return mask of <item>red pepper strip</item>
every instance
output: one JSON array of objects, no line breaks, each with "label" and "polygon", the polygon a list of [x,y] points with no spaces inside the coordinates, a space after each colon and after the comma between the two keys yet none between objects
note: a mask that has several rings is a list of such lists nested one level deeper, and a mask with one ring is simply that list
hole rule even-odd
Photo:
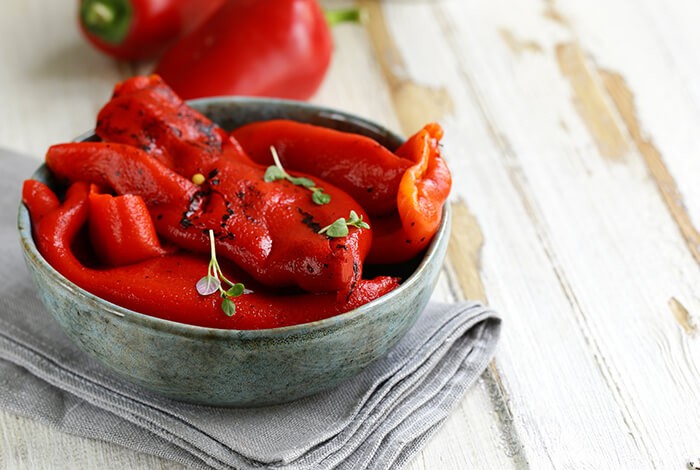
[{"label": "red pepper strip", "polygon": [[416,163],[403,174],[397,196],[397,205],[401,223],[395,218],[373,219],[374,238],[372,250],[368,258],[369,263],[395,263],[409,260],[426,248],[441,223],[443,206],[451,189],[451,175],[446,163],[440,154],[439,141],[443,135],[443,130],[437,123],[430,123],[403,144],[395,153],[400,157],[410,159]]},{"label": "red pepper strip", "polygon": [[367,215],[354,200],[335,187],[324,184],[324,190],[332,199],[332,203],[321,206],[313,204],[310,191],[285,181],[263,182],[263,167],[221,158],[215,166],[204,168],[209,179],[199,187],[168,169],[140,149],[126,145],[82,142],[52,146],[47,153],[46,164],[57,177],[73,182],[85,181],[112,188],[117,194],[139,194],[146,202],[158,234],[165,240],[190,251],[204,253],[209,251],[208,229],[214,230],[220,255],[233,261],[260,282],[275,287],[296,285],[309,292],[337,291],[344,296],[353,290],[361,276],[362,264],[371,244],[371,230],[353,228],[346,237],[332,239],[317,233],[320,228],[348,215],[351,208],[366,219]]},{"label": "red pepper strip", "polygon": [[96,48],[116,58],[128,60],[138,60],[154,58],[176,39],[188,33],[200,25],[224,4],[224,0],[80,0],[79,21],[83,34]]},{"label": "red pepper strip", "polygon": [[249,124],[233,131],[231,134],[253,160],[268,165],[273,163],[270,147],[274,146],[284,167],[317,176],[343,189],[359,202],[372,217],[390,214],[395,211],[397,202],[396,197],[403,174],[412,165],[414,161],[398,157],[373,139],[357,134],[342,132],[324,127],[287,120],[273,120]]},{"label": "red pepper strip", "polygon": [[56,195],[43,184],[37,181],[32,180],[28,180],[24,183],[23,194],[25,193],[29,211],[37,220],[43,218],[44,216],[58,207],[60,203]]},{"label": "red pepper strip", "polygon": [[206,169],[222,157],[225,145],[227,158],[247,159],[241,149],[233,144],[226,133],[203,115],[185,104],[157,75],[134,77],[116,85],[112,98],[99,112],[96,127],[96,133],[102,140],[128,144],[142,149],[179,174],[189,177],[197,173],[207,174]]},{"label": "red pepper strip", "polygon": [[161,59],[156,70],[181,98],[188,99],[208,96],[235,95],[270,96],[294,99],[308,99],[318,88],[329,65],[333,47],[330,29],[316,0],[239,0],[228,2],[195,31],[181,39],[168,50]]},{"label": "red pepper strip", "polygon": [[89,198],[89,233],[92,247],[100,261],[107,266],[121,266],[164,255],[166,251],[161,246],[147,208],[142,198],[138,196],[129,194],[114,197],[108,194],[98,194],[91,191]]},{"label": "red pepper strip", "polygon": [[398,286],[397,278],[381,277],[374,280],[362,280],[347,300],[339,303],[333,294],[274,295],[266,292],[229,263],[221,259],[221,265],[228,278],[253,288],[255,292],[235,298],[236,314],[229,318],[220,311],[221,298],[216,295],[202,296],[196,292],[195,283],[207,272],[208,258],[181,253],[162,256],[126,266],[103,269],[91,269],[82,264],[72,251],[77,235],[85,224],[89,214],[88,198],[89,190],[87,183],[77,182],[68,189],[64,203],[41,216],[33,209],[45,207],[43,202],[52,191],[42,184],[34,181],[26,181],[23,192],[23,200],[30,212],[35,242],[45,259],[64,276],[86,290],[108,301],[145,314],[178,322],[213,328],[244,329],[274,328],[327,318],[352,309],[384,295]]}]

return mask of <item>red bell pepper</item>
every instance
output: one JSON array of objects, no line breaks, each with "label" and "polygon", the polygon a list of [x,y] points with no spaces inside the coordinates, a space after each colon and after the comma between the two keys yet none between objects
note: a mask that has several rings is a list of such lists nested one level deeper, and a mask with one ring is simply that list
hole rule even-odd
[{"label": "red bell pepper", "polygon": [[[323,188],[333,203],[325,205],[315,204],[308,190],[286,181],[265,182],[265,167],[250,161],[224,131],[202,115],[187,107],[156,77],[128,79],[116,88],[114,98],[99,114],[97,132],[104,139],[123,143],[82,143],[53,146],[48,150],[46,162],[55,175],[70,181],[87,181],[108,187],[120,194],[134,194],[142,196],[153,218],[158,234],[171,243],[196,252],[209,251],[208,228],[216,231],[223,256],[228,257],[261,282],[273,286],[295,285],[311,292],[339,291],[339,295],[348,295],[361,277],[362,265],[371,244],[371,230],[354,229],[345,237],[332,240],[318,233],[319,229],[354,211],[367,220],[367,215],[353,198],[325,182]],[[198,174],[204,184],[198,185],[190,180]]]},{"label": "red bell pepper", "polygon": [[284,165],[322,178],[340,187],[361,203],[364,209],[372,216],[373,242],[367,261],[371,263],[393,264],[409,260],[426,248],[440,225],[443,207],[451,188],[451,174],[440,153],[439,142],[443,135],[443,129],[436,123],[429,124],[412,136],[393,153],[371,139],[359,135],[341,132],[317,126],[281,120],[274,120],[249,124],[233,131],[231,135],[254,160],[263,163],[271,161],[269,146],[275,147]]},{"label": "red bell pepper", "polygon": [[103,106],[98,115],[95,132],[104,141],[118,142],[140,148],[175,172],[190,177],[197,173],[208,174],[207,168],[222,157],[222,152],[226,152],[228,158],[250,162],[241,149],[233,143],[225,132],[200,113],[185,104],[159,76],[152,75],[134,77],[116,85],[111,100]]},{"label": "red bell pepper", "polygon": [[343,192],[327,184],[324,189],[334,203],[320,206],[313,202],[308,191],[286,181],[264,182],[264,167],[247,164],[222,157],[203,169],[208,178],[201,187],[170,170],[138,148],[121,144],[94,142],[53,145],[47,153],[46,164],[57,177],[71,182],[86,181],[110,188],[119,194],[135,194],[141,196],[148,206],[158,234],[167,241],[194,252],[205,253],[209,251],[208,229],[214,229],[221,254],[233,261],[262,283],[277,287],[296,285],[309,292],[341,291],[345,296],[355,286],[361,275],[361,267],[371,244],[371,230],[351,230],[347,237],[331,240],[317,231],[353,210],[367,218],[358,204]]},{"label": "red bell pepper", "polygon": [[156,70],[181,98],[189,99],[207,96],[230,95],[270,96],[294,99],[308,99],[318,88],[329,65],[333,46],[330,29],[323,12],[315,0],[239,0],[228,2],[196,30],[175,43],[161,58]]},{"label": "red bell pepper", "polygon": [[395,213],[397,206],[397,195],[402,176],[414,161],[398,157],[373,139],[358,134],[343,132],[319,126],[287,120],[273,120],[253,123],[234,130],[231,134],[251,158],[261,164],[269,164],[273,162],[270,147],[274,146],[283,165],[288,168],[317,176],[337,186],[352,195],[372,217]]},{"label": "red bell pepper", "polygon": [[131,60],[138,60],[154,58],[176,39],[190,32],[201,24],[223,5],[225,0],[81,0],[79,10],[79,23],[84,36],[98,49],[118,59]]},{"label": "red bell pepper", "polygon": [[397,279],[389,277],[379,277],[373,280],[361,280],[348,298],[339,302],[334,294],[273,294],[258,285],[232,264],[222,260],[223,268],[229,277],[252,288],[253,292],[236,298],[236,314],[230,317],[221,313],[217,296],[200,296],[195,288],[195,283],[207,270],[208,259],[182,252],[147,259],[137,263],[119,267],[93,269],[86,266],[74,252],[76,238],[91,216],[89,208],[89,184],[82,182],[74,183],[68,190],[62,204],[45,204],[50,200],[58,201],[50,189],[37,181],[27,180],[24,185],[23,200],[30,213],[34,237],[37,247],[47,261],[67,278],[88,291],[106,300],[141,313],[169,320],[206,327],[240,329],[274,328],[323,319],[350,310],[386,294],[398,286]]},{"label": "red bell pepper", "polygon": [[91,192],[89,196],[89,234],[92,247],[98,259],[108,266],[119,266],[131,264],[151,258],[163,255],[167,252],[161,246],[147,208],[142,198],[132,194],[127,194],[115,197],[111,195]]},{"label": "red bell pepper", "polygon": [[396,152],[397,156],[413,160],[414,164],[403,175],[397,196],[398,216],[373,220],[375,235],[371,252],[367,262],[376,263],[395,263],[405,261],[415,256],[428,246],[441,223],[443,207],[449,195],[452,183],[450,171],[440,153],[439,142],[443,135],[443,129],[436,123],[431,123],[407,140]]}]

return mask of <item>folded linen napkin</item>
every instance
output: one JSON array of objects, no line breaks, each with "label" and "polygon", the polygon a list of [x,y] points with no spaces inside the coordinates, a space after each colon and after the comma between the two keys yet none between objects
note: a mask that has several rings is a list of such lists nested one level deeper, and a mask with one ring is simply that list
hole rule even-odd
[{"label": "folded linen napkin", "polygon": [[121,380],[73,346],[35,296],[35,291],[23,262],[16,227],[16,216],[22,180],[30,176],[38,162],[0,149],[0,243],[0,407],[39,420],[71,434],[100,439],[199,468],[357,469],[368,468],[397,468],[404,464],[437,428],[490,361],[500,332],[500,318],[492,311],[476,303],[445,304],[431,303],[402,341],[383,358],[357,376],[333,390],[287,404],[258,408],[240,409],[197,406],[166,399]]}]

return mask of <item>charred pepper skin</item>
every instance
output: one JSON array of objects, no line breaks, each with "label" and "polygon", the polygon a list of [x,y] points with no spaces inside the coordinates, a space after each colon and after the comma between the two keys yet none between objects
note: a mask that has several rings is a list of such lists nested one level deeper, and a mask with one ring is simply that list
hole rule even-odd
[{"label": "charred pepper skin", "polygon": [[430,123],[413,135],[393,153],[369,138],[312,125],[283,120],[273,120],[249,124],[230,133],[253,159],[262,163],[269,163],[271,159],[265,150],[274,144],[285,167],[299,170],[322,178],[340,187],[356,199],[372,217],[373,243],[367,262],[378,264],[402,263],[416,256],[427,247],[441,223],[442,209],[449,195],[452,183],[450,171],[440,152],[440,143],[444,130],[436,123]]},{"label": "charred pepper skin", "polygon": [[396,212],[397,204],[396,197],[403,174],[414,162],[396,155],[374,140],[358,134],[343,132],[319,126],[288,120],[273,120],[252,123],[232,131],[231,135],[254,161],[268,165],[273,163],[269,148],[274,145],[284,167],[314,175],[337,186],[352,195],[372,217],[388,215]]},{"label": "charred pepper skin", "polygon": [[223,157],[250,162],[244,152],[229,139],[227,133],[203,115],[184,103],[161,78],[155,75],[134,77],[116,85],[112,97],[102,108],[98,114],[95,132],[103,141],[127,144],[141,149],[173,171],[184,176],[190,176],[199,173],[208,176],[207,169]]},{"label": "charred pepper skin", "polygon": [[205,253],[209,251],[208,229],[214,230],[221,256],[230,259],[263,284],[274,287],[297,286],[308,292],[325,292],[336,291],[346,295],[353,289],[361,277],[362,265],[371,245],[371,230],[353,230],[343,239],[332,239],[317,233],[316,227],[322,227],[348,214],[351,209],[367,217],[358,204],[343,192],[329,185],[325,189],[334,203],[322,206],[314,204],[308,191],[285,181],[267,182],[263,180],[264,168],[222,158],[205,167],[206,175],[215,175],[200,187],[169,169],[138,148],[122,144],[93,142],[53,145],[47,153],[46,164],[56,176],[69,182],[86,181],[110,188],[119,194],[134,194],[142,197],[147,205],[157,231],[163,239],[180,247],[198,253]]},{"label": "charred pepper skin", "polygon": [[[27,180],[23,189],[23,201],[30,213],[34,239],[40,252],[49,263],[68,279],[91,293],[111,302],[141,313],[164,319],[203,327],[237,329],[275,328],[318,320],[348,311],[386,294],[398,286],[398,279],[384,276],[371,280],[361,280],[348,298],[339,303],[335,294],[274,294],[260,286],[232,264],[223,261],[222,266],[228,277],[238,282],[243,282],[254,291],[236,298],[236,315],[229,317],[221,313],[219,296],[202,296],[197,293],[194,282],[207,271],[208,259],[202,256],[181,252],[156,255],[136,263],[117,267],[93,269],[84,265],[74,251],[76,238],[89,221],[90,213],[89,203],[90,189],[86,182],[77,182],[70,186],[62,204],[48,187],[38,181]],[[130,214],[122,213],[120,224],[135,223]]]},{"label": "charred pepper skin", "polygon": [[[176,244],[195,251],[204,251],[208,245],[206,234],[208,229],[214,230],[222,244],[223,253],[261,282],[273,286],[295,285],[310,292],[338,291],[340,296],[349,294],[361,277],[363,263],[370,249],[372,234],[370,230],[354,230],[340,241],[317,234],[318,229],[348,215],[351,209],[369,219],[362,207],[348,195],[329,184],[324,184],[324,191],[331,196],[332,203],[320,206],[312,201],[309,191],[285,181],[264,182],[265,166],[253,162],[226,132],[203,115],[185,104],[157,75],[131,78],[117,85],[112,98],[99,113],[96,132],[104,141],[126,144],[119,152],[132,155],[140,149],[154,160],[147,165],[159,164],[173,173],[163,177],[151,176],[145,181],[137,174],[138,187],[148,188],[154,180],[175,189],[158,188],[152,197],[158,197],[163,192],[190,200],[190,206],[181,206],[179,225],[174,223],[173,215],[153,212],[159,234]],[[60,165],[54,148],[46,156],[51,165]],[[195,175],[205,176],[205,184],[198,186],[188,181]],[[124,166],[145,159],[142,155],[122,159]],[[74,171],[89,171],[89,166],[102,165],[92,160],[88,167]],[[56,169],[57,173],[70,177],[72,170],[63,171]],[[121,158],[113,154],[101,158],[111,160]],[[116,176],[110,184],[122,184]],[[143,195],[148,205],[150,196],[135,192]],[[115,160],[110,165],[122,165]]]}]

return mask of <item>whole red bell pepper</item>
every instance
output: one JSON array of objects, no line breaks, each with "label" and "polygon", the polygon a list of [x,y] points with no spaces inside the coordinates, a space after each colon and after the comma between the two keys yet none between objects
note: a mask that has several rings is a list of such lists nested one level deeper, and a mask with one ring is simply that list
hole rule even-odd
[{"label": "whole red bell pepper", "polygon": [[399,185],[405,172],[415,162],[397,156],[373,139],[358,134],[343,132],[319,126],[288,120],[272,120],[252,123],[234,130],[230,133],[242,147],[246,154],[259,163],[270,165],[273,161],[270,146],[275,147],[281,161],[285,167],[316,176],[337,186],[352,195],[372,217],[396,213]]},{"label": "whole red bell pepper", "polygon": [[225,0],[81,0],[79,10],[79,24],[84,35],[96,48],[118,59],[131,60],[138,60],[154,58],[176,39],[190,32],[197,27],[223,5]]},{"label": "whole red bell pepper", "polygon": [[[200,296],[195,287],[196,282],[207,270],[208,259],[184,251],[152,257],[136,263],[118,267],[88,268],[74,252],[77,238],[86,224],[93,223],[89,218],[105,216],[90,211],[89,203],[90,193],[89,184],[82,182],[73,183],[67,191],[63,203],[59,203],[54,193],[41,182],[27,180],[23,190],[23,200],[30,213],[34,238],[38,249],[50,264],[68,279],[99,297],[135,311],[164,319],[205,327],[243,329],[274,328],[323,319],[353,309],[385,294],[398,286],[397,279],[383,276],[372,280],[360,280],[348,298],[339,301],[334,294],[274,294],[257,284],[234,265],[221,260],[227,276],[238,282],[243,282],[253,291],[236,298],[236,315],[230,316],[222,314],[217,296]],[[129,225],[129,213],[120,213],[121,224]],[[131,223],[141,223],[140,219],[132,219]]]},{"label": "whole red bell pepper", "polygon": [[155,71],[184,99],[223,95],[239,95],[270,96],[294,99],[308,99],[318,88],[329,65],[333,46],[330,29],[322,10],[315,0],[238,0],[228,2],[197,29],[174,44],[161,58]]}]

